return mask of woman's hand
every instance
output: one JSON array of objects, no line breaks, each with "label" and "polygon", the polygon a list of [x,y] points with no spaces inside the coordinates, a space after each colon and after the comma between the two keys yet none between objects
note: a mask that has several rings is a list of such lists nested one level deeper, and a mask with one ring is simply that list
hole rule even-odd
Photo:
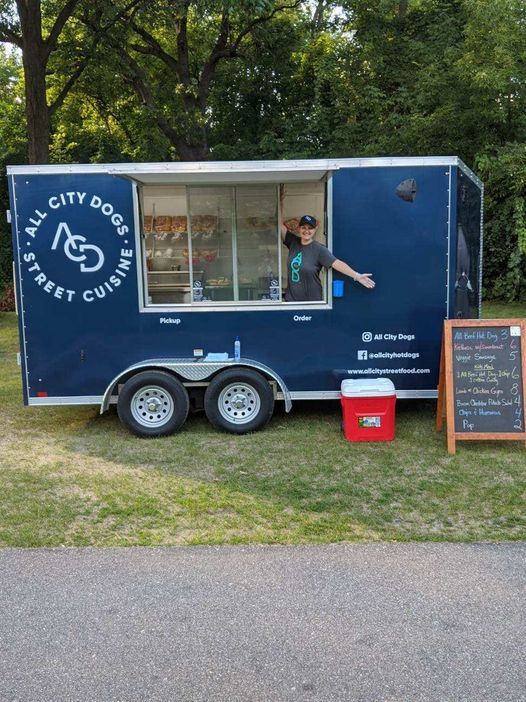
[{"label": "woman's hand", "polygon": [[375,288],[375,282],[371,279],[372,273],[367,273],[361,274],[357,273],[355,277],[355,281],[367,288]]},{"label": "woman's hand", "polygon": [[343,261],[337,259],[332,263],[332,268],[339,272],[352,278],[355,282],[359,283],[365,287],[371,289],[375,287],[375,282],[371,279],[372,273],[367,273],[361,274],[351,268],[348,264]]}]

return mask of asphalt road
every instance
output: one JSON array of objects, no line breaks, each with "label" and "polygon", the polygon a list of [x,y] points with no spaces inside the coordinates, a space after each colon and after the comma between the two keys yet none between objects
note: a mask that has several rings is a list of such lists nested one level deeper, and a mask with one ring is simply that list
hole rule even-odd
[{"label": "asphalt road", "polygon": [[205,547],[165,549],[69,549],[0,551],[0,701],[101,702],[169,701],[202,702],[297,701],[415,702],[424,701],[515,702],[526,700],[526,543],[493,545],[417,544],[343,545],[306,547]]}]

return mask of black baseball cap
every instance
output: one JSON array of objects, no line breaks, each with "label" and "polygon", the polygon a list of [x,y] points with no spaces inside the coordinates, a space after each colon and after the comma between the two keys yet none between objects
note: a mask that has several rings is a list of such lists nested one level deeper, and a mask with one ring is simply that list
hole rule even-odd
[{"label": "black baseball cap", "polygon": [[306,224],[313,228],[317,228],[317,221],[315,217],[306,214],[301,217],[299,224],[299,226]]}]

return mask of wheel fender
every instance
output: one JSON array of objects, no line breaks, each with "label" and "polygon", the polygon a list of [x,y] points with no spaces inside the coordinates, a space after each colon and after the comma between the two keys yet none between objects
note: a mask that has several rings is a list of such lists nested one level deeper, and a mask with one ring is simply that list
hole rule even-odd
[{"label": "wheel fender", "polygon": [[120,381],[125,377],[146,369],[153,370],[164,370],[174,373],[183,381],[203,381],[209,379],[220,371],[228,368],[247,367],[259,371],[268,378],[275,380],[282,393],[285,404],[285,409],[287,413],[293,408],[289,390],[281,377],[269,367],[251,359],[243,358],[234,361],[233,359],[222,362],[179,358],[177,359],[148,359],[130,366],[114,377],[105,390],[100,409],[101,415],[108,409],[111,397]]}]

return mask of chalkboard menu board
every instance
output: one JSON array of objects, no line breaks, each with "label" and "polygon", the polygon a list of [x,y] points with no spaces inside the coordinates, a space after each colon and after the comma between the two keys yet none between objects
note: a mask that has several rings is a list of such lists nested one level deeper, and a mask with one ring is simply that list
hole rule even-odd
[{"label": "chalkboard menu board", "polygon": [[455,432],[524,432],[524,399],[522,394],[521,341],[521,326],[500,327],[454,327],[452,334]]},{"label": "chalkboard menu board", "polygon": [[441,418],[445,409],[448,429],[448,451],[455,453],[455,439],[526,439],[524,415],[526,391],[526,324],[524,320],[447,320],[444,325],[444,336],[439,387],[439,403],[437,419],[437,429],[441,429]]}]

